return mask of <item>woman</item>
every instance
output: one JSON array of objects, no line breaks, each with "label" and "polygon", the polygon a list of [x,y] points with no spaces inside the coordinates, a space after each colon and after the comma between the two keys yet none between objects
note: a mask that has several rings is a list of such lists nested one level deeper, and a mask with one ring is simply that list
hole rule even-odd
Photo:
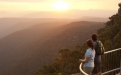
[{"label": "woman", "polygon": [[80,59],[80,61],[84,63],[83,69],[87,74],[91,75],[92,71],[94,67],[94,60],[95,54],[94,45],[92,41],[93,40],[87,40],[86,44],[87,44],[88,49],[86,51],[85,55],[85,59]]}]

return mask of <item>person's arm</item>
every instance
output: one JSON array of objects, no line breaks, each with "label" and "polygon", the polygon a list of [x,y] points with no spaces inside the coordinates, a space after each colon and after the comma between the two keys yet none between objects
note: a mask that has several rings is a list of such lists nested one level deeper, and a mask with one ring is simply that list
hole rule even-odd
[{"label": "person's arm", "polygon": [[85,62],[84,63],[89,61],[90,57],[86,57],[85,59],[80,59],[81,62]]},{"label": "person's arm", "polygon": [[90,51],[86,51],[85,55],[85,59],[81,59],[78,61],[84,62],[88,62],[90,58],[91,54],[91,52]]}]

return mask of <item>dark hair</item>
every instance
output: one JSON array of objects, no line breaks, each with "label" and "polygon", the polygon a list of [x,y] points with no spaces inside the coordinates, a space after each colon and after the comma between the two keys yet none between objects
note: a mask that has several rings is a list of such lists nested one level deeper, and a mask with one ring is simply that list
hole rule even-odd
[{"label": "dark hair", "polygon": [[90,48],[94,49],[94,45],[93,41],[89,39],[90,40],[87,40],[86,44],[88,45],[86,46],[92,47]]},{"label": "dark hair", "polygon": [[97,34],[93,33],[95,34],[92,34],[92,40],[95,41],[96,41],[98,37]]}]

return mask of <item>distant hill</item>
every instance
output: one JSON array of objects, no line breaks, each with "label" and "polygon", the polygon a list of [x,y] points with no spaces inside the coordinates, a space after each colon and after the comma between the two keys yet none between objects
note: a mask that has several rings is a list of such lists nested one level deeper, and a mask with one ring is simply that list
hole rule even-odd
[{"label": "distant hill", "polygon": [[24,11],[26,12],[23,11],[19,12],[15,11],[17,12],[12,12],[0,11],[0,18],[7,18],[11,17],[18,18],[64,18],[73,19],[77,19],[84,16],[88,16],[99,17],[108,17],[118,12],[116,11],[118,10],[92,10],[94,9],[86,10],[73,9],[66,11],[33,11],[35,12],[31,11]]},{"label": "distant hill", "polygon": [[35,25],[26,29],[19,31],[16,32],[12,34],[1,39],[0,40],[0,61],[1,59],[0,65],[1,69],[0,70],[0,74],[5,75],[11,75],[9,74],[18,75],[31,75],[35,74],[36,71],[44,65],[52,62],[55,57],[57,57],[58,51],[62,48],[74,48],[75,46],[83,44],[90,36],[91,34],[95,32],[99,29],[105,26],[104,25],[104,24],[100,22],[95,22],[81,21],[77,21],[79,22],[74,22],[67,24],[63,25],[61,25],[65,23],[61,23],[57,22],[51,23],[46,23]]},{"label": "distant hill", "polygon": [[9,17],[13,15],[13,13],[5,11],[0,11],[0,18],[6,17],[10,16]]},{"label": "distant hill", "polygon": [[95,17],[87,16],[85,16],[77,20],[86,21],[100,22],[106,22],[110,20],[107,18]]},{"label": "distant hill", "polygon": [[68,19],[62,19],[48,18],[1,18],[0,21],[0,38],[2,38],[14,32],[22,30],[27,28],[33,25],[39,24],[42,23],[47,23],[50,22],[48,23],[53,22],[64,22],[64,25],[66,21],[68,23],[72,21],[73,20]]},{"label": "distant hill", "polygon": [[118,11],[116,10],[85,10],[71,9],[73,10],[63,11],[62,12],[56,11],[57,12],[53,11],[47,11],[33,12],[28,12],[27,14],[27,11],[24,15],[23,13],[23,16],[18,16],[20,17],[35,18],[64,18],[73,19],[77,19],[81,17],[86,16],[101,17],[108,17],[116,13]]}]

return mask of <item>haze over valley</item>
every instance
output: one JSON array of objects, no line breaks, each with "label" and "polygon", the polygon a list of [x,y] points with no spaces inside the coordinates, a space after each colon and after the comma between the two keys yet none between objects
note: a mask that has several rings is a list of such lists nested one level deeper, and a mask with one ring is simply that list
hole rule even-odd
[{"label": "haze over valley", "polygon": [[[118,22],[120,19],[117,12],[118,8],[117,2],[118,3],[121,1],[119,0],[75,0],[23,0],[0,0],[0,54],[0,75],[56,75],[55,71],[55,67],[53,69],[53,64],[56,65],[55,63],[59,57],[60,55],[61,57],[60,50],[69,50],[73,53],[72,58],[79,54],[80,53],[78,57],[82,58],[83,52],[84,54],[85,44],[86,40],[90,38],[93,33],[97,33],[100,34],[99,36],[104,43],[105,44],[109,43],[109,45],[113,45],[112,41],[109,40],[114,40],[115,42],[115,37],[119,39],[120,30],[118,26],[119,22]],[[77,65],[78,65],[78,61],[73,60],[71,61],[76,63],[74,64],[70,62],[68,67],[66,67],[67,69],[71,65],[73,69],[73,72],[69,69],[65,70],[71,73],[75,72],[79,72],[78,70],[74,68],[76,64]],[[62,67],[58,69],[62,71],[57,71],[58,75],[70,75],[65,73],[64,72]],[[113,48],[119,47],[120,44],[116,44]],[[106,50],[110,49],[112,48],[107,45]],[[52,66],[49,66],[52,69],[48,69],[48,66],[51,64]],[[117,24],[113,27],[113,23]],[[117,27],[119,30],[115,31]],[[79,47],[80,51],[76,49]],[[60,67],[61,66],[56,66],[56,67]],[[114,34],[115,32],[115,35],[111,35]],[[60,62],[63,62],[63,58],[62,61]]]}]

